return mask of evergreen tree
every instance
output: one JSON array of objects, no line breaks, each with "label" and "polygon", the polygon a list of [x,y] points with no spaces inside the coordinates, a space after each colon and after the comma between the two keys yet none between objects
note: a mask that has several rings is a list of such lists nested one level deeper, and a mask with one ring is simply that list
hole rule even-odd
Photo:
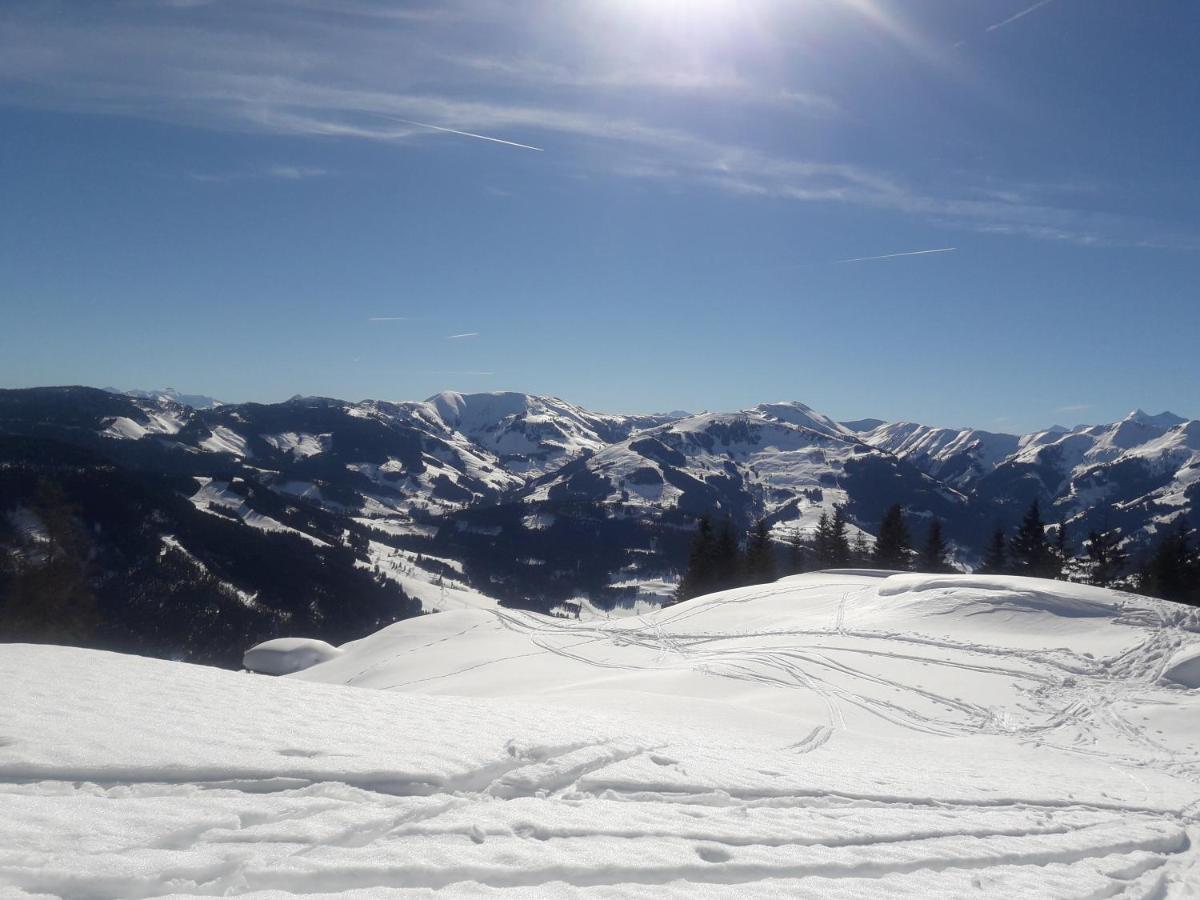
[{"label": "evergreen tree", "polygon": [[851,558],[851,551],[848,535],[848,526],[843,504],[834,505],[833,516],[823,512],[819,520],[815,544],[815,552],[819,566],[825,568],[836,568],[848,566]]},{"label": "evergreen tree", "polygon": [[675,602],[680,602],[713,591],[715,569],[714,564],[715,542],[711,518],[707,513],[699,518],[697,525],[697,532],[693,540],[689,555],[688,566],[675,592]]},{"label": "evergreen tree", "polygon": [[1066,578],[1068,565],[1072,557],[1071,549],[1069,545],[1067,528],[1065,519],[1060,519],[1057,527],[1052,561],[1053,577],[1060,579]]},{"label": "evergreen tree", "polygon": [[1045,536],[1045,525],[1042,519],[1038,500],[1034,498],[1010,544],[1010,554],[1013,573],[1035,577],[1054,577],[1056,561]]},{"label": "evergreen tree", "polygon": [[758,519],[749,536],[745,557],[743,579],[745,584],[762,584],[775,581],[777,577],[774,547],[771,540],[769,528],[764,519]]},{"label": "evergreen tree", "polygon": [[851,564],[856,567],[865,567],[871,562],[871,548],[863,531],[857,530],[851,543],[850,556]]},{"label": "evergreen tree", "polygon": [[1005,574],[1010,571],[1007,550],[1007,540],[1003,528],[997,527],[987,548],[981,565],[978,571],[982,574]]},{"label": "evergreen tree", "polygon": [[848,537],[848,524],[844,504],[836,504],[831,522],[831,539],[830,544],[831,564],[836,567],[843,567],[848,565],[850,561],[850,545]]},{"label": "evergreen tree", "polygon": [[904,570],[909,568],[910,537],[903,516],[902,508],[898,503],[888,509],[881,522],[872,560],[879,568]]},{"label": "evergreen tree", "polygon": [[830,565],[832,538],[831,518],[826,511],[822,511],[814,538],[814,554],[818,567],[825,567]]},{"label": "evergreen tree", "polygon": [[1175,527],[1162,534],[1141,579],[1141,591],[1161,598],[1200,606],[1200,554],[1192,550],[1188,524],[1181,515]]},{"label": "evergreen tree", "polygon": [[801,530],[797,522],[788,539],[788,566],[791,574],[798,574],[806,571],[806,550]]},{"label": "evergreen tree", "polygon": [[918,562],[919,571],[933,573],[943,573],[953,571],[947,560],[948,549],[943,537],[941,521],[935,517],[930,521],[925,544],[921,551]]},{"label": "evergreen tree", "polygon": [[1117,580],[1127,561],[1127,554],[1121,551],[1119,544],[1120,538],[1119,532],[1112,530],[1099,531],[1093,530],[1089,533],[1087,551],[1089,563],[1089,583],[1102,587],[1109,587]]},{"label": "evergreen tree", "polygon": [[726,517],[716,538],[713,555],[713,585],[709,590],[720,591],[735,587],[740,583],[743,566],[743,561],[731,521]]}]

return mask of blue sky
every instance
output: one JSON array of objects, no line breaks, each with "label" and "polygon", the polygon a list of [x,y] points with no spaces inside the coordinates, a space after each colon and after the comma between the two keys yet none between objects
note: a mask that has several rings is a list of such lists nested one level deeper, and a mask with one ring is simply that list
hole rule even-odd
[{"label": "blue sky", "polygon": [[1188,0],[1144,4],[1113,0],[594,0],[584,3],[453,0],[429,4],[355,0],[121,0],[102,3],[7,0],[0,9],[0,383],[170,386],[229,399],[279,400],[296,393],[412,400],[442,389],[550,392],[599,410],[731,409],[773,399],[798,399],[839,418],[867,416],[1012,430],[1113,419],[1136,406],[1200,417],[1200,87],[1194,55],[1200,5]]}]

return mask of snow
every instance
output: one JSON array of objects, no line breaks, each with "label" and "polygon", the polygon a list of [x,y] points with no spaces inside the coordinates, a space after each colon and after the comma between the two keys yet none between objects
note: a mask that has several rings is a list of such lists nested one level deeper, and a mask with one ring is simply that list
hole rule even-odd
[{"label": "snow", "polygon": [[101,432],[101,436],[111,438],[127,440],[139,440],[149,435],[157,434],[164,435],[174,435],[180,431],[184,423],[182,416],[169,409],[149,409],[144,411],[147,421],[143,424],[124,416],[115,417],[108,421],[107,427]]},{"label": "snow", "polygon": [[271,517],[253,510],[241,496],[232,490],[229,483],[205,477],[196,477],[200,486],[196,493],[189,498],[195,507],[202,511],[212,513],[212,508],[220,508],[235,514],[248,526],[264,531],[287,533],[293,534],[317,546],[328,546],[327,542],[299,530],[286,525]]},{"label": "snow", "polygon": [[398,584],[405,594],[418,601],[425,612],[465,609],[489,609],[498,606],[497,600],[478,591],[462,580],[449,577],[441,569],[447,568],[462,576],[463,567],[460,562],[447,558],[392,547],[376,541],[370,541],[368,545],[369,565],[360,563],[363,567],[376,568],[386,577]]},{"label": "snow", "polygon": [[[683,493],[664,472],[671,467],[701,482],[714,478],[729,478],[731,471],[744,481],[748,490],[762,497],[764,514],[772,515],[782,506],[792,506],[803,519],[802,530],[812,532],[822,513],[849,499],[839,483],[846,462],[859,456],[866,446],[843,427],[797,403],[765,405],[737,413],[703,413],[646,431],[596,452],[587,462],[589,470],[608,479],[613,488],[606,500],[627,512],[655,513],[678,505]],[[524,501],[534,503],[548,500],[555,485],[544,481],[525,495]],[[664,462],[664,455],[682,457],[674,464]]]},{"label": "snow", "polygon": [[328,451],[332,444],[332,434],[315,435],[306,433],[284,432],[277,434],[265,434],[261,436],[266,443],[283,453],[291,452],[296,459],[302,459],[323,453]]},{"label": "snow", "polygon": [[1173,655],[1164,669],[1162,676],[1165,680],[1173,682],[1192,689],[1200,689],[1200,644],[1182,648]]},{"label": "snow", "polygon": [[210,452],[231,454],[237,456],[248,456],[246,442],[244,437],[231,429],[223,425],[214,427],[208,437],[198,443],[201,448]]},{"label": "snow", "polygon": [[244,667],[253,672],[271,675],[282,675],[291,674],[337,657],[341,651],[324,641],[304,638],[279,638],[263,642],[247,650],[243,658]]},{"label": "snow", "polygon": [[1166,679],[1200,656],[1200,612],[1160,601],[1060,583],[996,577],[898,575],[844,571],[815,573],[702,597],[641,616],[574,621],[499,608],[458,610],[406,620],[341,647],[337,656],[282,679],[59,646],[0,645],[0,895],[92,897],[235,896],[482,897],[1194,897],[1200,895],[1200,693]]},{"label": "snow", "polygon": [[528,479],[551,471],[586,453],[594,452],[608,445],[613,433],[627,434],[638,429],[637,417],[615,416],[593,413],[559,398],[511,392],[461,394],[453,391],[445,391],[428,399],[422,406],[423,418],[440,422],[445,428],[462,434],[480,448],[495,455],[509,473]]}]

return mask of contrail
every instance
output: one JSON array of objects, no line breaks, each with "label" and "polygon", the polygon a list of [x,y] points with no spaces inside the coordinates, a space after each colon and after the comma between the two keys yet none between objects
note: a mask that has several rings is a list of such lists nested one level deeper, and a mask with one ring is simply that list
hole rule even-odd
[{"label": "contrail", "polygon": [[469,338],[479,336],[479,332],[470,332],[466,333],[454,334],[447,337],[447,340],[453,340],[458,339]]},{"label": "contrail", "polygon": [[1014,22],[1023,17],[1054,1],[1052,0],[1040,0],[1037,3],[1017,13],[1002,21],[986,27],[986,32],[991,32]]},{"label": "contrail", "polygon": [[545,152],[543,148],[489,136],[405,119],[380,113],[375,113],[380,117],[406,124],[451,134],[469,137],[514,147],[539,152]]},{"label": "contrail", "polygon": [[882,255],[836,260],[835,263],[843,263],[889,259],[893,258],[931,254],[950,252],[955,251],[956,247],[941,248],[901,252]]},{"label": "contrail", "polygon": [[391,321],[412,321],[411,317],[395,316],[374,316],[368,318],[368,321],[380,322]]}]

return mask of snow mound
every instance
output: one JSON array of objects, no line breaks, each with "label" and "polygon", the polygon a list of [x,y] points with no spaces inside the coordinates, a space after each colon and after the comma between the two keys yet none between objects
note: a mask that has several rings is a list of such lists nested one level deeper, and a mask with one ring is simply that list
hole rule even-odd
[{"label": "snow mound", "polygon": [[1162,674],[1163,679],[1194,689],[1200,688],[1200,644],[1195,644],[1185,647],[1176,652],[1170,659]]},{"label": "snow mound", "polygon": [[973,607],[973,612],[1039,612],[1066,618],[1111,616],[1121,608],[1121,598],[1118,594],[1084,585],[1027,577],[952,574],[940,575],[901,573],[887,578],[878,588],[878,596],[913,602],[940,602],[948,609],[960,604]]},{"label": "snow mound", "polygon": [[278,638],[258,644],[246,651],[243,658],[243,666],[250,671],[270,675],[285,675],[295,673],[338,657],[342,651],[324,641],[304,638]]}]

